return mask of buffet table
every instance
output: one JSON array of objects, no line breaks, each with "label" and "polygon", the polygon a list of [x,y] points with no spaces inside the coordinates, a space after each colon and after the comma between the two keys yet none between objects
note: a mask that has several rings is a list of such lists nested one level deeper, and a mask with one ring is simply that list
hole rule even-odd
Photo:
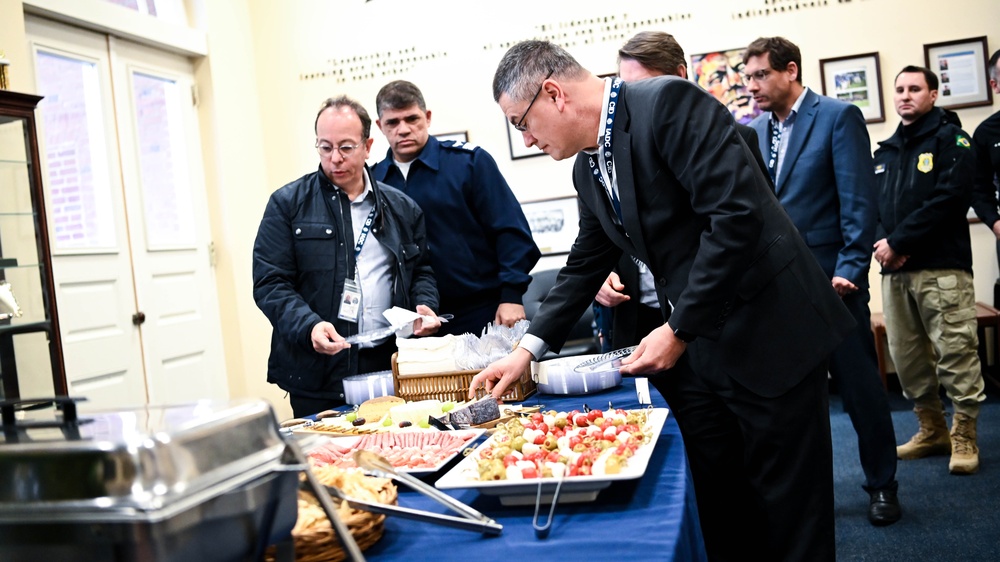
[{"label": "buffet table", "polygon": [[[364,553],[367,560],[462,560],[497,559],[501,552],[532,560],[551,560],[592,559],[606,556],[663,560],[700,561],[706,559],[691,480],[679,430],[671,412],[641,479],[615,482],[599,493],[595,502],[560,504],[556,507],[548,538],[537,538],[532,525],[534,507],[503,506],[497,497],[479,494],[476,490],[448,490],[454,497],[491,517],[504,526],[502,535],[496,537],[420,522],[387,517],[383,537]],[[582,396],[533,395],[522,403],[526,406],[542,404],[545,409],[563,410],[582,409],[584,402],[593,408],[607,408],[609,401],[617,408],[639,409],[633,379],[625,379],[622,386],[599,393]],[[399,502],[401,506],[442,513],[449,512],[429,498],[399,485]],[[431,485],[457,463],[456,458],[439,472],[423,479]],[[667,407],[663,398],[651,387],[654,407]],[[549,504],[543,504],[538,521],[544,524],[549,512]]]}]

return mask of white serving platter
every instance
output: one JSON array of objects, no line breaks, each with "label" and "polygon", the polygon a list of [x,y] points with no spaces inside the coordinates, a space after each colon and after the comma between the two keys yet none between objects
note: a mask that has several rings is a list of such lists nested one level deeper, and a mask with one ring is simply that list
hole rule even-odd
[{"label": "white serving platter", "polygon": [[[472,429],[444,432],[433,430],[433,434],[427,430],[411,433],[426,435],[450,433],[459,436],[465,436],[463,443],[452,450],[445,456],[440,459],[431,467],[417,467],[397,466],[391,454],[387,455],[384,450],[374,449],[369,449],[385,457],[393,463],[394,468],[398,471],[418,476],[435,473],[467,448],[485,433],[487,429],[473,428]],[[322,445],[332,443],[343,449],[355,450],[358,444],[366,435],[346,436],[325,437],[309,440],[308,446],[303,445],[309,455]],[[399,433],[390,435],[400,436],[404,434]],[[353,461],[349,465],[354,466]],[[350,457],[350,453],[346,457]]]},{"label": "white serving platter", "polygon": [[[494,438],[490,437],[438,480],[434,485],[440,489],[475,489],[481,494],[498,496],[501,504],[510,506],[535,505],[540,484],[542,489],[541,503],[551,503],[559,479],[551,477],[514,481],[503,480],[479,481],[477,464],[478,454],[484,447],[491,446]],[[594,501],[600,492],[614,482],[642,478],[669,413],[668,408],[652,408],[643,431],[651,436],[649,441],[638,448],[625,467],[618,474],[602,475],[567,476],[563,479],[558,498],[558,503],[574,503]]]}]

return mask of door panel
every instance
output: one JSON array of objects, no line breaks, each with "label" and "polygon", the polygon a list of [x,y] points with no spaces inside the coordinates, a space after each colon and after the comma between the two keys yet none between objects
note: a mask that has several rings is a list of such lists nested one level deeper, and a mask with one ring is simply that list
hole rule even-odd
[{"label": "door panel", "polygon": [[192,98],[193,68],[187,59],[122,40],[112,40],[113,64],[120,126],[123,147],[130,147],[122,165],[137,297],[147,322],[141,326],[149,398],[153,404],[227,397],[215,280],[209,257],[210,237],[198,131]]},{"label": "door panel", "polygon": [[146,403],[146,396],[139,334],[130,323],[135,304],[116,135],[110,64],[104,37],[33,18],[26,18],[26,28],[32,43],[39,94],[45,96],[39,107],[41,148],[53,266],[69,395],[88,398],[83,407],[128,407]]}]

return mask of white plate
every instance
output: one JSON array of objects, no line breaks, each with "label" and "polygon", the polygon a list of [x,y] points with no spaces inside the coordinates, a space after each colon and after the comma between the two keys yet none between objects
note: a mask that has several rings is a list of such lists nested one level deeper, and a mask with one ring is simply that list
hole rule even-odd
[{"label": "white plate", "polygon": [[[467,437],[462,444],[432,467],[409,468],[405,467],[395,467],[397,471],[419,476],[436,472],[468,447],[487,431],[483,429],[476,428],[465,430],[446,432],[438,431],[434,433],[450,433],[457,436],[466,435]],[[318,447],[327,443],[334,443],[345,449],[354,449],[357,443],[364,437],[373,437],[378,434],[368,434],[370,435],[330,437],[325,437],[309,441],[306,453],[310,453]],[[413,432],[420,435],[431,434],[427,431]],[[392,433],[397,437],[406,433]],[[378,453],[383,454],[380,450],[373,450]]]},{"label": "white plate", "polygon": [[[550,477],[517,481],[500,480],[483,482],[478,480],[477,454],[485,447],[492,445],[493,437],[491,437],[439,479],[434,486],[440,489],[475,489],[486,495],[498,496],[502,505],[535,505],[539,483],[542,487],[542,504],[550,502],[558,482],[558,478]],[[641,478],[670,411],[666,408],[653,408],[643,431],[651,436],[649,442],[640,446],[619,474],[573,476],[564,478],[558,499],[560,503],[586,502],[595,500],[600,490],[609,487],[612,482]]]}]

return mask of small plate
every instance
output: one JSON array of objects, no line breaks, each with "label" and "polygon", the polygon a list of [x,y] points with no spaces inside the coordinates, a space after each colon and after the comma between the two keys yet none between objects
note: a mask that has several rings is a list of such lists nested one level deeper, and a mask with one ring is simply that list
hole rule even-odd
[{"label": "small plate", "polygon": [[396,441],[405,440],[407,435],[415,436],[415,443],[419,443],[420,436],[449,435],[464,438],[461,442],[448,450],[447,455],[443,456],[431,467],[417,467],[411,468],[397,463],[402,457],[396,453],[416,447],[369,447],[368,449],[388,459],[397,471],[415,475],[421,475],[432,474],[436,472],[482,436],[487,430],[478,428],[473,429],[444,432],[436,430],[424,430],[420,431],[323,438],[309,443],[309,448],[306,452],[310,455],[320,446],[328,444],[334,444],[340,449],[346,451],[342,457],[353,465],[353,460],[350,460],[351,453],[362,439],[367,437],[372,439],[387,438]]},{"label": "small plate", "polygon": [[[435,485],[438,489],[476,489],[481,494],[498,496],[501,504],[510,506],[535,505],[540,481],[542,486],[542,503],[550,502],[559,479],[551,477],[515,481],[501,480],[483,482],[478,480],[478,455],[482,449],[493,445],[494,437],[490,437],[438,480]],[[645,427],[651,436],[649,442],[640,446],[619,474],[574,476],[564,478],[558,499],[559,503],[574,503],[594,501],[601,490],[610,486],[613,482],[642,478],[669,412],[668,408],[652,408]]]}]

